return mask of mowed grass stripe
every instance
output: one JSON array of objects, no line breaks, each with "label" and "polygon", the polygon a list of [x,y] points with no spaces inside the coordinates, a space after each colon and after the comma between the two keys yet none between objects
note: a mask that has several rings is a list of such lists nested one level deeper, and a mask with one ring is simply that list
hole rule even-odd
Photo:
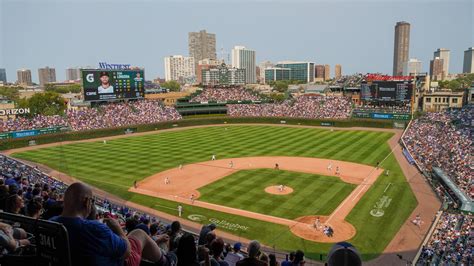
[{"label": "mowed grass stripe", "polygon": [[[352,184],[345,183],[336,177],[328,177],[304,173],[269,169],[258,169],[256,170],[243,170],[223,178],[213,183],[199,189],[201,195],[200,200],[212,203],[246,210],[290,219],[294,219],[302,216],[311,215],[326,215],[332,212],[340,203],[356,186]],[[294,193],[287,195],[272,195],[263,191],[267,186],[274,186],[279,184],[283,184],[294,189]]]}]

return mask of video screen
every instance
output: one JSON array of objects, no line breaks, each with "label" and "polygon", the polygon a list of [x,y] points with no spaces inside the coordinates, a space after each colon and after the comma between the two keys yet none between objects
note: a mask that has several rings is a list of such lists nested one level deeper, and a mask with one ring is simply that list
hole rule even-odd
[{"label": "video screen", "polygon": [[144,97],[144,70],[108,70],[92,69],[90,70],[86,69],[82,71],[82,77],[84,92],[84,101],[104,101],[122,99],[135,99]]}]

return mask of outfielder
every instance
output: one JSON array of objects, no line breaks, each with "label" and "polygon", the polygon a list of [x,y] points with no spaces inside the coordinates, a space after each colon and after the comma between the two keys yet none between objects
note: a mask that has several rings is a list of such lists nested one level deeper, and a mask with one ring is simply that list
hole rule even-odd
[{"label": "outfielder", "polygon": [[213,154],[211,158],[212,162],[214,160],[216,160],[216,156]]},{"label": "outfielder", "polygon": [[180,218],[182,216],[182,212],[183,208],[181,205],[178,205],[178,213]]}]

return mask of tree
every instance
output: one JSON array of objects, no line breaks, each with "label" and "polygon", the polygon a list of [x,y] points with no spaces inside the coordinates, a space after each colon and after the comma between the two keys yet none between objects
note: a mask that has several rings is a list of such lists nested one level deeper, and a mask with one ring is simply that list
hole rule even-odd
[{"label": "tree", "polygon": [[180,91],[181,86],[180,85],[177,81],[171,80],[166,82],[161,85],[160,86],[165,88],[171,91]]},{"label": "tree", "polygon": [[66,108],[66,104],[64,99],[56,92],[49,91],[42,93],[37,93],[27,100],[23,98],[20,102],[21,105],[27,105],[26,107],[30,108],[31,114],[54,115],[62,115]]},{"label": "tree", "polygon": [[276,102],[283,102],[281,101],[285,100],[285,95],[282,93],[271,93],[269,96],[270,98]]},{"label": "tree", "polygon": [[4,87],[0,87],[0,95],[9,100],[16,101],[19,99],[19,89],[21,88],[17,87],[5,86]]},{"label": "tree", "polygon": [[51,91],[56,92],[61,94],[70,93],[77,93],[81,92],[81,86],[80,84],[76,84],[64,85],[59,86],[52,84],[46,84],[44,88],[45,88],[45,91]]},{"label": "tree", "polygon": [[273,87],[274,89],[275,90],[279,92],[284,92],[288,90],[288,84],[289,86],[288,82],[284,81],[276,81]]}]

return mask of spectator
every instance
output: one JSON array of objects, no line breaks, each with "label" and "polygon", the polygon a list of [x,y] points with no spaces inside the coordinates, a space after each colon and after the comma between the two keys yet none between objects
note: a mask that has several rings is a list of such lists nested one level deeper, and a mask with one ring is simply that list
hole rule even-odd
[{"label": "spectator", "polygon": [[249,243],[249,245],[247,250],[248,254],[248,257],[241,260],[236,263],[237,266],[265,266],[268,265],[264,262],[259,260],[258,258],[261,254],[260,249],[260,244],[258,241],[254,240]]},{"label": "spectator", "polygon": [[16,214],[20,214],[20,213],[24,207],[24,201],[22,197],[17,194],[12,194],[14,195],[10,195],[6,200],[5,207],[5,211],[8,212]]},{"label": "spectator", "polygon": [[156,243],[145,233],[141,230],[134,230],[129,233],[127,237],[116,220],[112,219],[105,219],[105,225],[97,221],[91,221],[84,219],[90,214],[93,203],[93,199],[92,190],[87,186],[81,183],[74,183],[67,188],[64,199],[64,209],[61,216],[54,217],[50,220],[62,223],[68,230],[71,253],[71,259],[74,265],[78,265],[86,263],[92,265],[120,265],[125,261],[125,265],[139,265],[142,257],[153,262],[159,262],[164,257]]},{"label": "spectator", "polygon": [[211,232],[216,229],[216,225],[213,223],[212,223],[208,225],[204,225],[201,229],[199,236],[198,243],[198,245],[205,245],[206,243],[206,237],[209,232]]},{"label": "spectator", "polygon": [[224,242],[222,238],[216,238],[211,242],[210,246],[210,250],[212,254],[212,258],[210,260],[212,266],[230,266],[227,262],[222,259],[222,255],[224,248]]},{"label": "spectator", "polygon": [[269,266],[277,266],[279,265],[276,259],[276,256],[273,254],[269,254]]},{"label": "spectator", "polygon": [[236,243],[235,243],[231,252],[227,253],[226,257],[225,255],[225,260],[230,266],[234,266],[236,263],[244,258],[244,257],[240,252],[242,243],[238,242]]},{"label": "spectator", "polygon": [[289,260],[287,256],[286,260],[281,263],[281,266],[291,266],[293,261],[294,261],[295,256],[295,252],[290,252],[289,256]]},{"label": "spectator", "polygon": [[181,225],[179,221],[173,221],[171,224],[169,233],[168,233],[170,241],[169,242],[169,250],[172,251],[176,249],[178,245],[179,239],[181,236],[182,235],[181,230]]},{"label": "spectator", "polygon": [[[345,242],[341,242],[334,244],[331,250],[328,254],[327,266],[337,266],[341,265],[350,266],[358,266],[362,265],[361,259],[359,254],[355,247],[349,243]],[[302,264],[297,264],[300,265]]]},{"label": "spectator", "polygon": [[200,265],[198,261],[196,244],[195,241],[194,236],[188,233],[184,233],[179,239],[176,252],[178,260],[178,266],[198,266]]}]

